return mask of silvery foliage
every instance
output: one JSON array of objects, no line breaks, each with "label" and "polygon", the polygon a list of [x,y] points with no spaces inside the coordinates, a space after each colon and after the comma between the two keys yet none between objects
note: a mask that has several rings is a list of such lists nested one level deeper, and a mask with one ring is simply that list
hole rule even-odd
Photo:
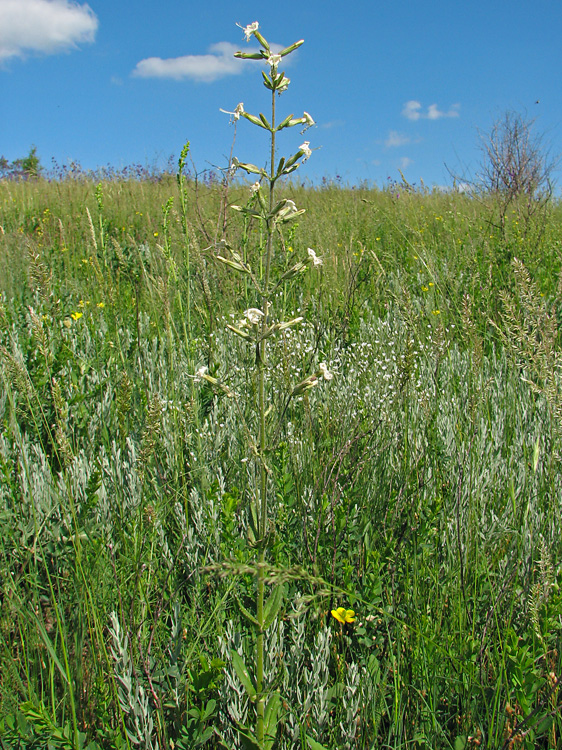
[{"label": "silvery foliage", "polygon": [[110,623],[109,632],[112,638],[111,654],[114,661],[114,673],[118,688],[118,696],[121,709],[125,715],[126,729],[128,737],[133,745],[144,750],[159,750],[159,744],[154,734],[154,728],[151,709],[147,695],[142,685],[133,673],[133,667],[129,654],[129,647],[128,636],[122,633],[117,614],[113,611],[110,615]]}]

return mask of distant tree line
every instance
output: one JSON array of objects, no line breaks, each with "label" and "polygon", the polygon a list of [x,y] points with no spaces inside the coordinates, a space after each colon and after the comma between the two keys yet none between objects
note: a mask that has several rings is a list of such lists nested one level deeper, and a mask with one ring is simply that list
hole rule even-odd
[{"label": "distant tree line", "polygon": [[22,158],[17,159],[11,162],[3,156],[0,156],[0,178],[26,178],[39,176],[43,168],[37,155],[37,150],[36,146],[32,146],[29,151],[28,155]]}]

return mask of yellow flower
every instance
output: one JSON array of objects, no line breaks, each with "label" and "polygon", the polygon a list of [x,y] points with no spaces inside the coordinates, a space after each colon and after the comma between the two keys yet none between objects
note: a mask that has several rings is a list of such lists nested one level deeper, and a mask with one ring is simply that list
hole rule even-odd
[{"label": "yellow flower", "polygon": [[343,624],[346,623],[353,623],[356,619],[354,610],[348,609],[348,610],[343,607],[340,607],[335,610],[331,610],[332,616],[339,622]]},{"label": "yellow flower", "polygon": [[429,290],[428,287],[424,286],[421,287],[421,288],[423,292],[427,292]]},{"label": "yellow flower", "polygon": [[433,310],[432,313],[434,315],[438,315],[440,314],[440,310],[436,309],[438,310]]},{"label": "yellow flower", "polygon": [[73,312],[70,317],[75,321],[79,320],[83,315],[83,313],[81,312]]},{"label": "yellow flower", "polygon": [[98,303],[97,302],[97,307],[101,309],[103,309],[105,307],[105,303],[103,301]]}]

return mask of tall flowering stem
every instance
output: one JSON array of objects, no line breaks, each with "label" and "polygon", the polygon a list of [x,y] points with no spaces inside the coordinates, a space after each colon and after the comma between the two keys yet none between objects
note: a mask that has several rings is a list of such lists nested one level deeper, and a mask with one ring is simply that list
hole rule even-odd
[{"label": "tall flowering stem", "polygon": [[[227,111],[235,120],[243,118],[268,132],[271,146],[269,170],[233,158],[231,168],[242,170],[256,178],[246,206],[231,206],[236,210],[262,222],[266,229],[265,263],[261,277],[241,255],[225,243],[221,244],[221,254],[216,257],[230,269],[246,275],[254,287],[259,306],[245,311],[243,320],[235,326],[228,325],[232,332],[246,340],[255,349],[258,384],[258,436],[255,442],[259,471],[258,495],[252,501],[248,534],[251,545],[256,550],[257,562],[256,608],[255,616],[244,610],[256,630],[255,670],[249,669],[237,652],[232,653],[233,665],[252,702],[256,705],[255,735],[245,726],[244,733],[259,750],[270,750],[274,746],[280,698],[264,681],[265,632],[275,621],[282,605],[283,587],[276,586],[266,600],[265,567],[271,532],[268,516],[268,432],[266,394],[268,339],[275,334],[300,323],[302,318],[285,321],[274,319],[273,300],[278,288],[322,261],[311,248],[305,257],[290,268],[277,268],[274,262],[274,239],[282,227],[304,213],[289,199],[276,200],[276,184],[279,179],[294,172],[312,153],[307,140],[292,157],[276,159],[276,134],[286,128],[300,126],[305,130],[315,123],[306,111],[301,118],[290,114],[277,124],[276,113],[276,98],[288,88],[290,81],[280,69],[283,59],[303,44],[303,39],[277,53],[272,53],[270,45],[260,32],[259,23],[255,22],[242,29],[247,42],[256,39],[260,46],[259,51],[235,53],[235,57],[265,62],[270,72],[262,71],[264,86],[271,91],[271,112],[269,120],[262,112],[257,116],[245,111],[243,103],[238,104],[232,113]],[[277,430],[290,400],[315,386],[321,379],[328,380],[332,377],[323,362],[321,368],[293,388],[279,417]],[[200,370],[198,376],[225,390],[218,380]]]}]

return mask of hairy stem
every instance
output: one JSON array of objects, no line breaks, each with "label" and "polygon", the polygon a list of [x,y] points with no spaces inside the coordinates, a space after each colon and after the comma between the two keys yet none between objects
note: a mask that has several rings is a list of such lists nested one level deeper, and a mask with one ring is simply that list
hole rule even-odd
[{"label": "hairy stem", "polygon": [[[261,468],[259,525],[260,529],[260,538],[258,558],[259,563],[257,578],[257,602],[256,613],[259,626],[256,648],[256,687],[258,696],[257,711],[256,736],[259,746],[263,746],[264,736],[265,697],[263,693],[264,685],[264,620],[265,576],[264,565],[266,554],[267,514],[267,469],[265,459],[267,444],[265,390],[266,344],[265,337],[258,345],[257,356],[259,383],[260,450]],[[262,333],[268,324],[269,302],[269,288],[271,261],[273,245],[273,226],[268,222],[265,273],[263,288],[265,292],[263,306]],[[272,91],[272,99],[271,168],[269,184],[269,212],[274,207],[275,179],[275,91]]]}]

